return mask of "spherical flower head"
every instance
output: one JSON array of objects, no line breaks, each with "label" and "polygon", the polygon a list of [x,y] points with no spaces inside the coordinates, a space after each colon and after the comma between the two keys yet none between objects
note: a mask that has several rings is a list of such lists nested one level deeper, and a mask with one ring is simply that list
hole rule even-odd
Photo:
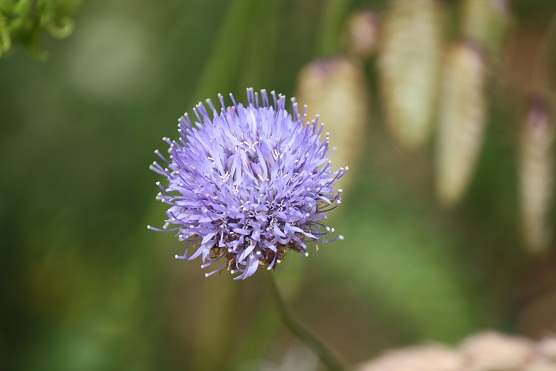
[{"label": "spherical flower head", "polygon": [[188,242],[188,246],[197,249],[189,256],[187,248],[184,254],[175,258],[191,260],[201,256],[202,268],[217,265],[207,276],[226,269],[237,275],[234,279],[244,279],[254,274],[260,265],[273,270],[291,249],[307,256],[307,242],[331,242],[324,237],[335,230],[321,223],[328,212],[341,203],[341,190],[334,191],[334,182],[347,171],[347,167],[332,171],[328,148],[328,133],[322,141],[323,125],[318,123],[318,116],[314,121],[306,122],[306,109],[300,116],[296,101],[292,99],[292,115],[286,111],[286,97],[272,93],[272,104],[264,90],[259,94],[248,88],[248,103],[245,107],[230,95],[233,105],[226,107],[223,97],[218,96],[222,107],[219,114],[209,99],[206,107],[200,102],[194,110],[197,120],[194,125],[187,114],[179,119],[179,139],[175,141],[164,138],[170,147],[168,160],[155,150],[166,166],[154,162],[151,169],[167,178],[168,186],[157,183],[161,191],[156,198],[170,206],[163,229],[149,228],[160,231],[176,231],[178,240]]}]

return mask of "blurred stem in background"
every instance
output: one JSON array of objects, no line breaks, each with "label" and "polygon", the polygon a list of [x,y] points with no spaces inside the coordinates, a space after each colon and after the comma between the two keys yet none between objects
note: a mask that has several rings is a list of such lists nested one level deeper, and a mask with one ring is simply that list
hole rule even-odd
[{"label": "blurred stem in background", "polygon": [[241,64],[243,68],[239,72],[235,82],[237,87],[242,90],[246,87],[255,87],[255,91],[261,88],[275,90],[277,53],[282,37],[279,27],[282,21],[285,5],[283,0],[256,1],[251,11],[253,15],[247,31],[248,39],[246,43]]},{"label": "blurred stem in background", "polygon": [[320,40],[317,45],[317,56],[328,56],[338,53],[340,44],[343,26],[349,10],[352,4],[352,0],[328,0],[321,17],[320,32]]},{"label": "blurred stem in background", "polygon": [[[233,0],[229,5],[222,25],[209,57],[201,74],[201,76],[193,95],[194,99],[199,99],[199,97],[213,97],[219,92],[226,92],[230,91],[234,84],[234,78],[237,74],[244,46],[247,39],[247,32],[250,18],[252,15],[252,11],[254,0]],[[190,106],[196,105],[197,101],[194,101]]]},{"label": "blurred stem in background", "polygon": [[200,313],[202,313],[204,320],[197,321],[197,327],[194,336],[196,336],[194,358],[192,361],[192,370],[216,370],[221,369],[226,364],[225,360],[226,352],[215,352],[214,349],[225,349],[228,343],[233,342],[233,326],[228,325],[230,318],[236,317],[237,307],[237,297],[238,285],[234,285],[235,282],[229,277],[224,277],[227,279],[216,279],[204,281],[204,294],[201,298],[200,304],[201,308]]}]

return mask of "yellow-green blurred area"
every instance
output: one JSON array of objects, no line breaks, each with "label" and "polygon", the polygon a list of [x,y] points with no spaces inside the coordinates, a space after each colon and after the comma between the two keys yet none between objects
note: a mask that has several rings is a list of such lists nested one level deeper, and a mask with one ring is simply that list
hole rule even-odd
[{"label": "yellow-green blurred area", "polygon": [[[191,262],[173,259],[186,249],[172,234],[147,231],[146,225],[163,226],[165,206],[156,201],[158,175],[148,170],[156,149],[167,150],[161,137],[177,138],[177,118],[199,101],[231,92],[245,103],[245,87],[274,90],[290,97],[295,94],[300,69],[315,59],[343,53],[342,28],[351,13],[359,8],[375,11],[381,20],[391,1],[355,0],[261,0],[117,1],[83,1],[74,17],[75,31],[63,41],[44,36],[39,47],[49,55],[40,62],[18,44],[0,58],[0,246],[2,287],[0,301],[0,370],[320,370],[311,354],[298,349],[301,345],[280,322],[272,301],[264,268],[245,281],[233,281],[229,271],[206,279],[199,260]],[[520,222],[518,153],[523,112],[536,57],[556,8],[554,0],[510,0],[511,23],[501,62],[489,71],[486,131],[469,189],[457,206],[444,208],[435,195],[434,140],[416,151],[397,144],[384,120],[376,55],[360,62],[369,113],[362,131],[348,133],[362,141],[350,167],[351,183],[345,186],[342,205],[330,213],[330,224],[346,239],[312,248],[308,259],[293,255],[275,273],[288,303],[300,320],[350,365],[368,360],[385,349],[430,341],[453,343],[484,327],[516,332],[533,337],[556,331],[556,267],[554,238],[542,253],[530,253],[524,246]],[[456,39],[462,1],[443,1],[444,40]],[[546,45],[554,54],[555,34]]]}]

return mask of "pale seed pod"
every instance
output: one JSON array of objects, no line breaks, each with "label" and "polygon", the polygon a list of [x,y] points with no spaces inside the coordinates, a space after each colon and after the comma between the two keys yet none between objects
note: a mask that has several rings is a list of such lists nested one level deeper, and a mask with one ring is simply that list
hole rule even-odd
[{"label": "pale seed pod", "polygon": [[541,356],[542,357],[556,363],[556,337],[552,336],[553,337],[547,337],[541,340],[538,345],[538,352]]},{"label": "pale seed pod", "polygon": [[416,346],[387,352],[383,355],[372,361],[361,365],[355,370],[359,371],[461,371],[464,367],[464,359],[457,351],[442,345],[425,345],[423,346]]},{"label": "pale seed pod", "polygon": [[484,331],[472,335],[465,339],[456,349],[440,344],[422,345],[390,350],[370,361],[361,364],[354,370],[361,371],[514,371],[556,371],[556,363],[554,357],[555,339],[551,337],[539,342],[518,336],[512,336],[492,331]]},{"label": "pale seed pod", "polygon": [[531,360],[534,354],[534,343],[526,338],[508,336],[494,332],[485,332],[476,334],[466,339],[461,345],[460,349],[461,353],[466,359],[467,368],[464,370],[477,371],[519,370],[521,370]]},{"label": "pale seed pod", "polygon": [[315,61],[307,65],[300,71],[296,96],[299,104],[308,106],[308,119],[313,119],[318,113],[320,122],[325,124],[323,132],[330,132],[330,147],[338,149],[332,156],[334,162],[340,166],[347,166],[351,169],[338,182],[340,188],[346,188],[354,174],[353,170],[358,161],[367,131],[366,126],[369,120],[369,109],[367,88],[365,83],[366,79],[360,62],[346,57],[337,57],[335,58]]},{"label": "pale seed pod", "polygon": [[479,50],[469,43],[459,43],[451,46],[447,51],[439,104],[439,124],[436,149],[436,183],[438,196],[442,204],[449,206],[456,204],[463,196],[467,188],[473,173],[483,140],[486,112],[485,86],[486,70],[484,59]]},{"label": "pale seed pod", "polygon": [[462,10],[462,37],[479,45],[485,52],[490,63],[494,63],[500,61],[500,55],[504,45],[506,36],[510,23],[510,16],[508,0],[464,0]]},{"label": "pale seed pod", "polygon": [[556,371],[556,364],[545,360],[536,360],[524,367],[523,371]]},{"label": "pale seed pod", "polygon": [[360,11],[351,15],[348,20],[346,30],[345,39],[347,50],[351,55],[356,56],[362,59],[368,59],[376,50],[378,42],[379,26],[379,16],[375,13],[371,11]]},{"label": "pale seed pod", "polygon": [[535,98],[530,103],[522,132],[520,160],[520,186],[523,230],[526,246],[533,251],[540,251],[547,247],[551,237],[552,231],[549,215],[554,191],[553,187],[554,143],[555,131],[550,108],[548,102],[541,98]]},{"label": "pale seed pod", "polygon": [[441,66],[442,34],[442,20],[440,4],[434,0],[393,0],[383,23],[381,45],[378,64],[383,106],[387,122],[393,134],[401,144],[410,149],[421,147],[429,139],[432,129],[437,92],[438,72]]}]

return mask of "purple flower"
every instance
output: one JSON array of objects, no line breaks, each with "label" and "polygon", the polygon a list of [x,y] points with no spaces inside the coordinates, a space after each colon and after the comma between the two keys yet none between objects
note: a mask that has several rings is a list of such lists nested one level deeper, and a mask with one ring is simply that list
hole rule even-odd
[{"label": "purple flower", "polygon": [[223,96],[218,96],[222,107],[220,112],[207,100],[212,116],[201,102],[193,109],[197,119],[194,126],[187,114],[179,119],[180,140],[174,141],[164,138],[169,145],[169,160],[156,151],[167,167],[154,162],[150,169],[168,178],[169,185],[165,187],[157,182],[161,190],[156,199],[170,205],[164,229],[148,228],[159,231],[177,231],[178,240],[188,242],[188,246],[197,249],[190,257],[186,248],[184,255],[175,258],[191,260],[201,256],[202,268],[217,265],[207,276],[225,269],[230,269],[232,274],[241,273],[234,279],[244,279],[254,274],[260,264],[272,270],[281,262],[288,251],[293,250],[308,256],[306,241],[331,242],[323,237],[335,231],[320,222],[327,217],[326,213],[341,203],[341,190],[334,191],[334,182],[347,171],[347,167],[332,172],[328,154],[328,132],[323,142],[320,137],[324,125],[318,125],[318,116],[314,121],[305,123],[306,109],[300,117],[296,101],[292,98],[293,114],[287,113],[285,96],[270,93],[274,103],[270,103],[266,91],[262,90],[260,96],[251,89],[247,89],[248,104],[245,108],[231,96],[233,106],[226,108]]}]

